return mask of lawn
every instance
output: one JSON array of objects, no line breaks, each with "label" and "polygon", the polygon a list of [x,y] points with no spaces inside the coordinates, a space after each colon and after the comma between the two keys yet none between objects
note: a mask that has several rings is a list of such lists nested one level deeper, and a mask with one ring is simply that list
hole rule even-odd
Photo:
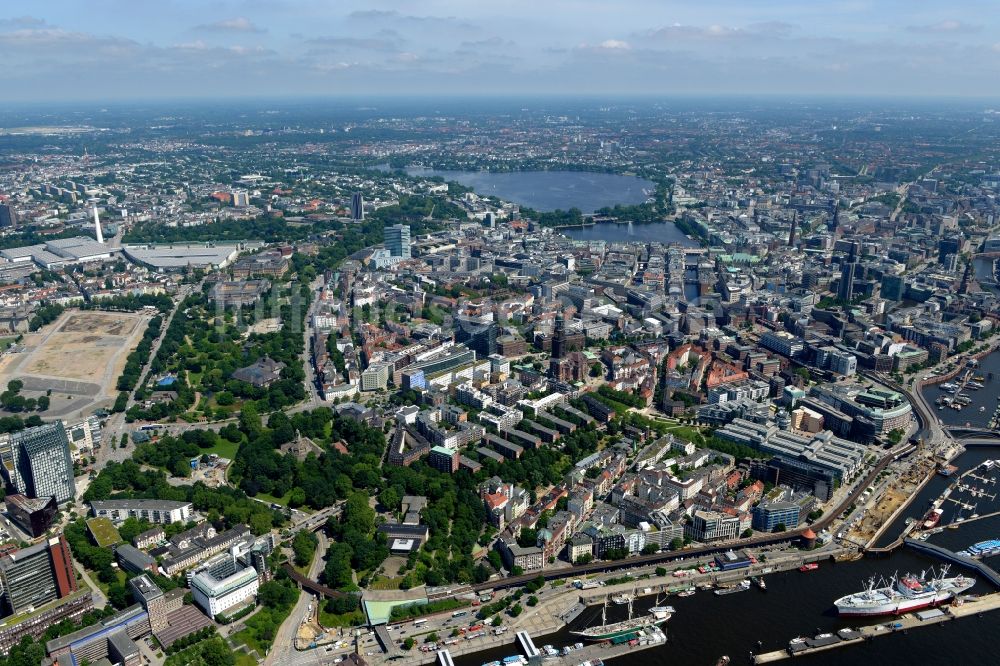
[{"label": "lawn", "polygon": [[203,454],[216,454],[223,458],[233,460],[239,447],[239,443],[234,443],[220,436],[216,445],[208,449],[201,450]]},{"label": "lawn", "polygon": [[691,442],[698,444],[704,443],[706,440],[701,430],[695,427],[683,425],[669,426],[668,432],[676,437],[685,441]]},{"label": "lawn", "polygon": [[403,579],[403,577],[381,577],[369,585],[370,588],[376,590],[398,590]]},{"label": "lawn", "polygon": [[0,351],[5,350],[15,343],[16,337],[4,337],[0,339]]},{"label": "lawn", "polygon": [[327,613],[321,605],[318,621],[323,628],[359,626],[365,623],[365,617],[363,611],[359,609],[348,613],[339,614]]},{"label": "lawn", "polygon": [[276,497],[262,492],[258,493],[255,498],[270,503],[274,503],[287,507],[289,498],[290,498],[291,490],[281,497]]},{"label": "lawn", "polygon": [[249,655],[242,652],[236,651],[233,653],[236,659],[235,666],[258,666],[258,661]]}]

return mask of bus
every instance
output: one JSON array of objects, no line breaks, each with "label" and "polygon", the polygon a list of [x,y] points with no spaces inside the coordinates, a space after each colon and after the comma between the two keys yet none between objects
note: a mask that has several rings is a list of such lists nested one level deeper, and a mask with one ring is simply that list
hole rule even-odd
[{"label": "bus", "polygon": [[162,424],[157,424],[147,424],[140,426],[140,430],[144,431],[157,430],[165,428],[166,426]]},{"label": "bus", "polygon": [[415,628],[423,626],[427,621],[427,619],[417,619],[413,621],[413,627]]},{"label": "bus", "polygon": [[453,619],[454,618],[458,618],[467,615],[467,611],[457,611],[452,614]]}]

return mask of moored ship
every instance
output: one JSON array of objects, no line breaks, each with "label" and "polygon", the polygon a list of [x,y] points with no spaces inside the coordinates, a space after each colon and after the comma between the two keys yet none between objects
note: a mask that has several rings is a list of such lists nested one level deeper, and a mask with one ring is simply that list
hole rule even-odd
[{"label": "moored ship", "polygon": [[1000,553],[1000,540],[995,539],[979,542],[965,550],[957,552],[959,555],[963,555],[975,558],[991,557]]},{"label": "moored ship", "polygon": [[607,598],[602,609],[602,617],[600,625],[581,630],[570,632],[575,635],[590,641],[599,641],[610,640],[640,631],[644,629],[661,625],[668,621],[672,616],[674,609],[669,606],[655,606],[646,614],[633,618],[632,607],[632,599],[628,599],[628,618],[619,622],[607,623]]},{"label": "moored ship", "polygon": [[864,591],[844,596],[836,601],[835,605],[840,616],[867,616],[898,615],[924,608],[936,606],[945,603],[974,586],[975,579],[963,576],[947,577],[948,567],[943,565],[940,576],[930,577],[923,574],[919,577],[909,574],[901,578],[893,578],[886,584],[877,584],[874,578],[869,581],[868,587]]},{"label": "moored ship", "polygon": [[922,524],[922,528],[926,530],[934,528],[939,522],[943,514],[943,509],[939,508],[934,508],[926,515]]}]

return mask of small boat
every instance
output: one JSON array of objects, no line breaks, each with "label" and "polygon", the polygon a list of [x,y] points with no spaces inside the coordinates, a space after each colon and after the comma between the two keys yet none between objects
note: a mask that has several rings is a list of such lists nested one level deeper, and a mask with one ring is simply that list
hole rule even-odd
[{"label": "small boat", "polygon": [[677,593],[677,597],[688,597],[693,596],[696,592],[696,588],[692,587],[681,591]]},{"label": "small boat", "polygon": [[728,666],[730,663],[730,657],[724,655],[716,661],[715,666]]},{"label": "small boat", "polygon": [[715,590],[715,595],[727,595],[748,590],[751,585],[750,580],[744,579],[737,584],[732,586]]},{"label": "small boat", "polygon": [[632,599],[631,595],[625,594],[616,594],[611,597],[612,602],[617,605],[624,605],[629,603]]},{"label": "small boat", "polygon": [[766,582],[764,581],[763,577],[755,577],[754,581],[760,590],[765,591],[767,590]]},{"label": "small boat", "polygon": [[813,571],[819,568],[819,564],[814,562],[812,563],[805,564],[799,568],[799,572],[806,572]]}]

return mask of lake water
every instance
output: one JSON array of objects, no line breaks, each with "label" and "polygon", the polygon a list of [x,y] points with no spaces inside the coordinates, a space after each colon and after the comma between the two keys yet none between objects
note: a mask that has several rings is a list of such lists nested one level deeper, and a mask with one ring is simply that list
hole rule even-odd
[{"label": "lake water", "polygon": [[451,171],[412,167],[405,170],[409,175],[430,177],[437,176],[472,188],[481,195],[490,195],[541,211],[566,210],[575,207],[586,213],[617,204],[628,205],[642,204],[655,190],[655,183],[635,177],[603,173],[568,171],[534,171],[501,173],[474,171]]},{"label": "lake water", "polygon": [[659,223],[637,224],[630,223],[626,224],[604,223],[583,227],[568,228],[558,230],[563,234],[575,240],[596,240],[610,242],[677,243],[685,247],[698,247],[700,243],[689,238],[670,221]]}]

